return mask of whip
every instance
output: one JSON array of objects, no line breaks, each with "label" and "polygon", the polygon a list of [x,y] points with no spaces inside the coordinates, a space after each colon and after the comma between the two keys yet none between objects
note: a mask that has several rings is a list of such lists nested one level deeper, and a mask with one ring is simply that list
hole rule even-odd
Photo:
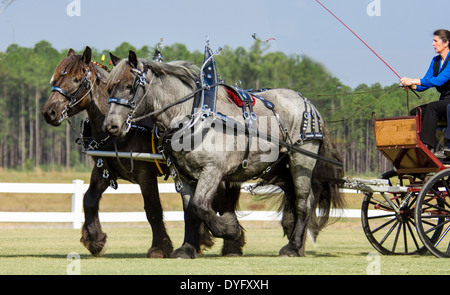
[{"label": "whip", "polygon": [[[401,77],[385,60],[376,52],[360,37],[348,26],[337,16],[330,10],[318,0],[314,0],[319,4],[335,18],[343,25],[356,37],[373,53],[393,72],[400,80],[401,78]],[[420,97],[409,85],[409,87],[418,98],[420,99]]]}]

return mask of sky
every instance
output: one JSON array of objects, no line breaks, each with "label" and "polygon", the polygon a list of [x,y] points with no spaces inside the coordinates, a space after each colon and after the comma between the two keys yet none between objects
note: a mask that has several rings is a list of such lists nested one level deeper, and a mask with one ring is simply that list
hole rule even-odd
[{"label": "sky", "polygon": [[[281,51],[288,55],[305,55],[320,63],[343,83],[351,87],[364,83],[370,86],[375,83],[390,85],[399,81],[398,76],[347,29],[314,0],[229,0],[225,1],[203,0],[126,0],[16,0],[6,7],[9,0],[0,0],[0,51],[4,52],[11,43],[30,48],[42,40],[46,40],[59,50],[69,49],[82,50],[87,45],[100,50],[113,50],[123,42],[128,42],[138,49],[145,45],[154,47],[162,37],[166,45],[184,43],[190,51],[198,50],[203,52],[207,35],[213,50],[226,45],[234,49],[241,46],[248,50],[254,41],[252,36],[255,32],[260,39],[275,38],[269,41],[271,51]],[[319,0],[357,34],[402,77],[420,78],[425,74],[435,53],[432,44],[433,32],[437,29],[450,29],[449,23],[450,0]]]}]

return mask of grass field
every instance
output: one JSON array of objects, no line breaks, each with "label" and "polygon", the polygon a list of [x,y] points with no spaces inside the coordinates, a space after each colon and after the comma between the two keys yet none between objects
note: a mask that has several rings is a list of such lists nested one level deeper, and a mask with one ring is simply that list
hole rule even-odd
[{"label": "grass field", "polygon": [[[65,275],[72,261],[67,259],[68,253],[77,253],[80,257],[80,273],[84,275],[100,274],[141,275],[334,275],[366,275],[375,262],[382,275],[415,275],[450,274],[450,265],[448,260],[436,258],[429,254],[422,256],[375,256],[375,261],[372,256],[375,251],[367,240],[357,219],[344,219],[328,227],[320,234],[317,246],[307,243],[307,257],[297,258],[278,257],[278,250],[288,242],[282,235],[281,226],[273,222],[244,222],[247,241],[243,257],[225,258],[219,256],[222,241],[218,239],[216,245],[195,260],[147,259],[145,255],[151,243],[151,232],[147,224],[104,224],[104,229],[108,236],[108,249],[105,255],[99,258],[92,257],[79,241],[81,231],[71,229],[66,225],[40,224],[0,224],[0,275]],[[0,196],[0,211],[28,208],[33,211],[48,208],[59,211],[69,211],[61,208],[67,201],[70,208],[70,199],[53,203],[52,199],[39,198],[35,205],[31,196]],[[12,173],[0,174],[2,182],[47,182],[69,182],[76,177],[88,181],[89,174],[52,176],[46,175],[37,175],[27,176]],[[142,199],[138,196],[126,196],[128,202],[123,202],[124,198],[108,196],[101,203],[102,211],[121,211],[124,206],[126,211],[142,210]],[[174,246],[179,248],[183,239],[183,222],[169,222],[167,226]],[[265,210],[267,205],[245,199],[242,205],[245,209],[258,210]],[[168,197],[162,201],[166,210],[178,210],[179,199]],[[360,201],[357,196],[352,196],[349,202],[349,208],[358,208]]]},{"label": "grass field", "polygon": [[[341,222],[330,227],[320,234],[317,247],[307,244],[307,257],[297,258],[277,257],[278,250],[286,243],[286,239],[282,237],[280,228],[247,228],[247,242],[243,257],[225,258],[219,256],[222,241],[217,241],[217,245],[195,260],[163,259],[150,260],[144,257],[150,245],[150,229],[139,227],[117,227],[104,229],[108,235],[108,249],[104,257],[94,258],[79,242],[80,234],[78,230],[66,229],[0,229],[0,275],[65,275],[70,262],[66,255],[74,252],[80,254],[80,274],[86,275],[239,275],[364,275],[373,260],[368,259],[368,254],[374,252],[361,231],[354,223],[345,223]],[[438,259],[430,255],[418,256],[379,256],[379,269],[382,275],[415,275],[450,274],[450,265],[446,259]],[[179,227],[170,227],[169,233],[176,247],[182,244],[183,229]]]}]

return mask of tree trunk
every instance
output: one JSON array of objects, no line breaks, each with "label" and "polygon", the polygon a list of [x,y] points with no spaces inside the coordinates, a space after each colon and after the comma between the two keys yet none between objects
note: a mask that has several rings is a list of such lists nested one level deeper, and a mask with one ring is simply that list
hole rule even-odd
[{"label": "tree trunk", "polygon": [[28,157],[30,160],[34,158],[34,142],[35,134],[34,136],[35,128],[34,130],[33,109],[33,104],[32,91],[32,87],[33,86],[29,85],[28,90],[29,90],[28,97],[28,104],[29,108],[28,111],[29,119],[28,117],[29,125],[29,140]]},{"label": "tree trunk", "polygon": [[35,140],[36,153],[35,162],[36,168],[38,168],[41,162],[41,152],[40,139],[39,128],[40,130],[39,121],[40,118],[39,113],[39,102],[41,97],[41,93],[36,85],[35,92],[35,106],[36,104],[35,113],[35,134],[36,142]]},{"label": "tree trunk", "polygon": [[22,85],[22,87],[21,96],[19,101],[20,105],[19,108],[20,112],[19,117],[20,126],[19,133],[20,157],[20,162],[21,170],[23,171],[25,170],[26,152],[26,136],[25,117],[26,113],[25,110],[26,98],[24,85]]}]

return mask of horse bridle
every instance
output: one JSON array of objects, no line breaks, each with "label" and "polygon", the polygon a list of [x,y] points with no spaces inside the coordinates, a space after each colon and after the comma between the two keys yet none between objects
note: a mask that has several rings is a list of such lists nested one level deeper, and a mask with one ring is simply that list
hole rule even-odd
[{"label": "horse bridle", "polygon": [[[91,91],[92,90],[90,78],[92,74],[91,73],[90,69],[86,68],[86,73],[82,79],[81,83],[77,90],[72,94],[65,90],[57,86],[53,86],[51,91],[54,92],[58,92],[69,100],[69,104],[65,107],[61,113],[61,118],[59,119],[59,123],[61,123],[65,120],[68,119],[68,111],[74,107],[82,101]],[[81,93],[83,89],[87,89],[88,90],[79,100],[78,97],[80,93]]]},{"label": "horse bridle", "polygon": [[131,72],[136,75],[135,80],[133,84],[132,91],[134,91],[134,95],[130,100],[126,99],[110,97],[108,101],[109,104],[112,103],[116,104],[130,108],[126,122],[127,129],[126,127],[126,134],[131,129],[133,116],[136,109],[136,98],[137,98],[141,88],[145,92],[145,87],[147,84],[146,80],[147,76],[148,66],[144,64],[144,68],[142,71],[136,68],[131,68]]}]

